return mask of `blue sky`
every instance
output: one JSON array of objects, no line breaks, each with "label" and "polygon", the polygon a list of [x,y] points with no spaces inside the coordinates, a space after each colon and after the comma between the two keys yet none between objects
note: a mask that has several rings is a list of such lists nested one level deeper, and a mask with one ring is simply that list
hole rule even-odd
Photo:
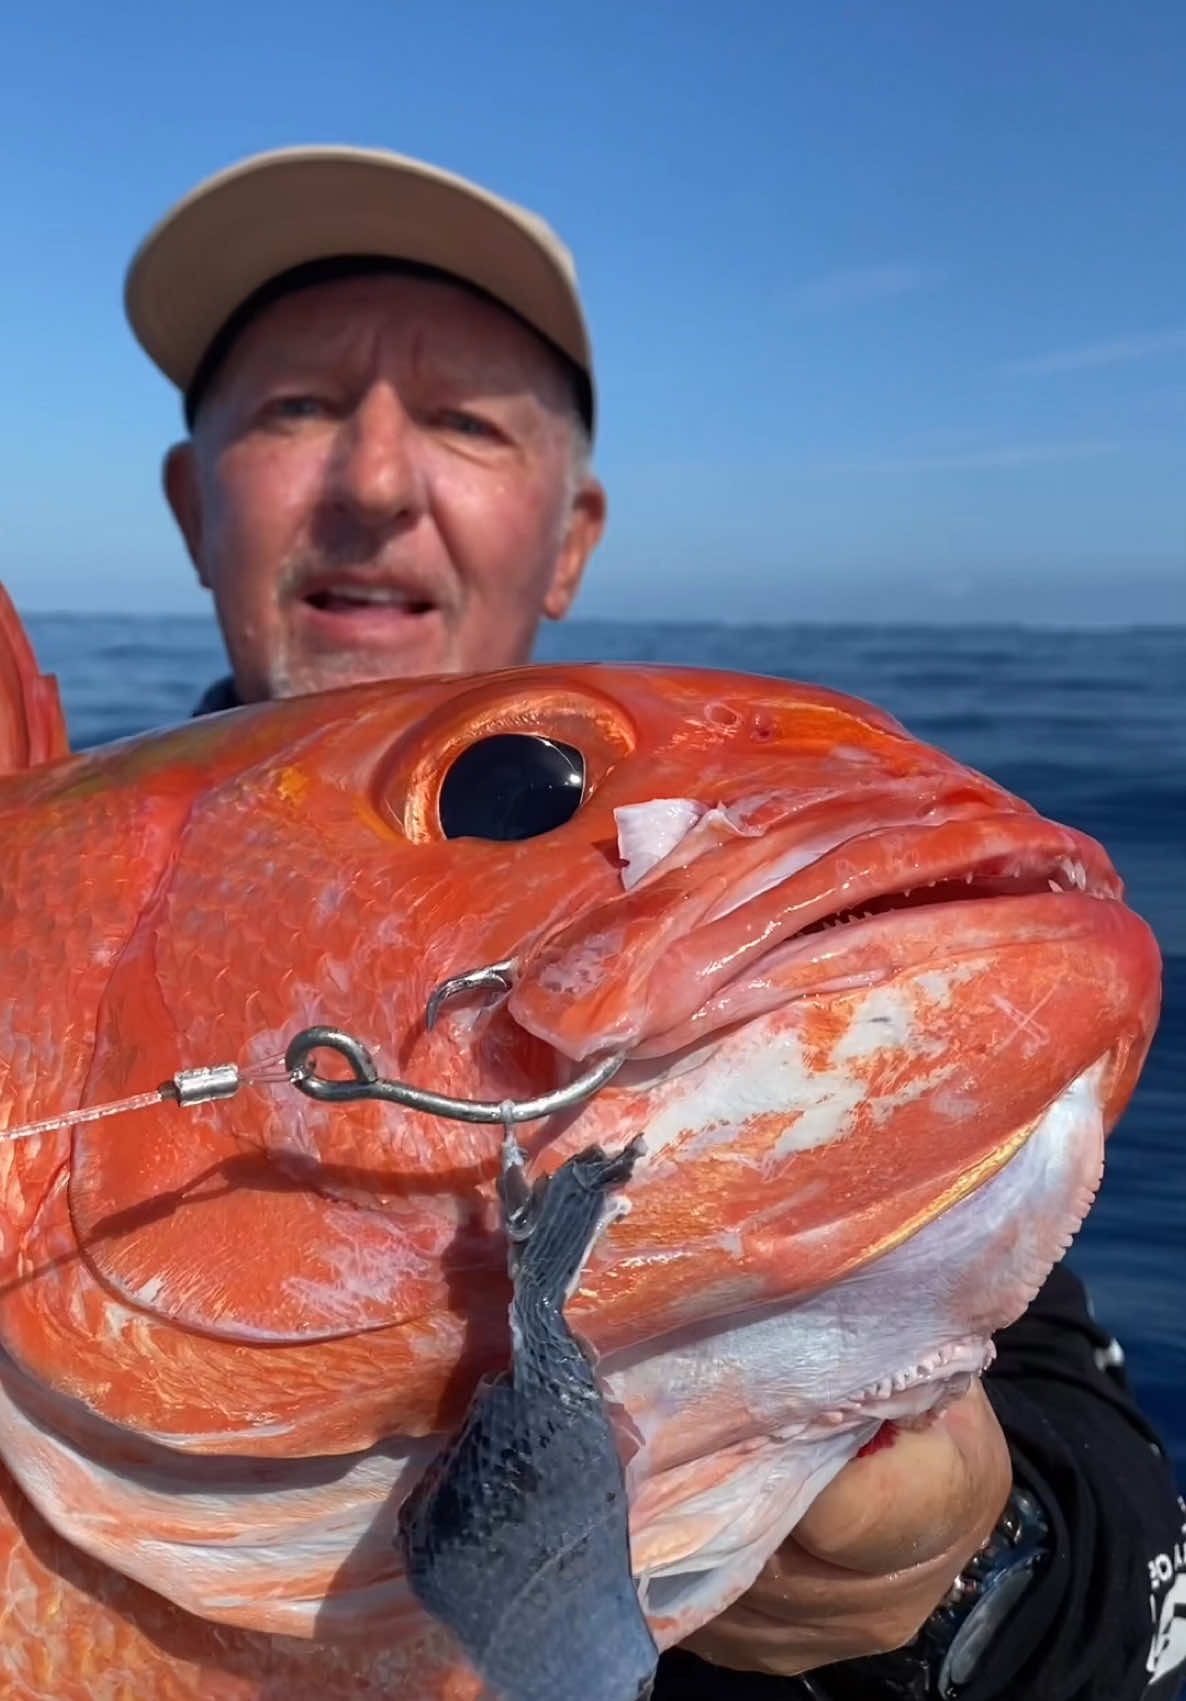
[{"label": "blue sky", "polygon": [[0,277],[6,338],[0,432],[7,500],[0,573],[25,608],[202,608],[157,490],[159,453],[179,428],[176,398],[137,349],[121,319],[122,270],[146,228],[197,179],[256,149],[302,141],[353,141],[420,154],[537,208],[576,250],[596,342],[603,407],[599,465],[611,492],[611,528],[579,608],[589,616],[1055,618],[1186,619],[1186,231],[1180,188],[1186,141],[1186,7],[1178,0],[1000,0],[988,7],[929,0],[539,3],[217,0],[186,8],[130,1],[112,8],[70,3],[8,10],[0,59],[0,203],[8,262]]}]

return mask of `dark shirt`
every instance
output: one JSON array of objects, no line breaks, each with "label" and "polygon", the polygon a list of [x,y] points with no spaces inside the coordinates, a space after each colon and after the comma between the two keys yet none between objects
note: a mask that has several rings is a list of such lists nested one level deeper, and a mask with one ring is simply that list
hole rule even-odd
[{"label": "dark shirt", "polygon": [[[1039,1497],[1051,1525],[1052,1558],[985,1654],[959,1701],[1174,1701],[1186,1669],[1186,1502],[1179,1498],[1164,1447],[1132,1398],[1117,1342],[1093,1320],[1084,1287],[1064,1264],[1056,1267],[1024,1316],[997,1337],[997,1356],[984,1385],[1009,1443],[1016,1482]],[[777,1678],[725,1670],[676,1648],[661,1657],[652,1701],[894,1701],[899,1691],[879,1672],[876,1658],[834,1664],[805,1679]],[[233,708],[240,702],[228,677],[209,687],[194,712],[198,715]]]},{"label": "dark shirt", "polygon": [[194,717],[242,706],[232,678],[228,676],[217,681],[209,687],[200,699],[193,712]]}]

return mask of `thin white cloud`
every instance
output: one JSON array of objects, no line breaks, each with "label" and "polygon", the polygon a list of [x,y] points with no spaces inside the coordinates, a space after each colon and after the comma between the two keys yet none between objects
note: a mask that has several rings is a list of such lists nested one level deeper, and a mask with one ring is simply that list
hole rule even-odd
[{"label": "thin white cloud", "polygon": [[802,310],[825,311],[861,305],[906,294],[935,283],[938,273],[913,264],[889,263],[834,271],[790,292],[789,305]]},{"label": "thin white cloud", "polygon": [[1126,336],[1073,349],[1054,352],[1043,356],[1014,361],[1007,365],[1006,370],[1016,376],[1044,376],[1114,365],[1186,351],[1186,328],[1156,333]]}]

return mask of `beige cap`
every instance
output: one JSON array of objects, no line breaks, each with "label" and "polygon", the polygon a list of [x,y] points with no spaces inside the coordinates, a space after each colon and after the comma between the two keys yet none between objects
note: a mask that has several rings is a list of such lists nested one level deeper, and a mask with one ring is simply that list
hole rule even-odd
[{"label": "beige cap", "polygon": [[592,356],[572,255],[543,219],[451,173],[393,152],[338,146],[307,146],[255,155],[207,179],[172,208],[143,241],[128,267],[124,301],[132,329],[153,362],[186,394],[209,348],[234,312],[270,280],[310,262],[362,256],[410,261],[439,269],[477,286],[511,309],[571,359],[588,380],[592,414]]}]

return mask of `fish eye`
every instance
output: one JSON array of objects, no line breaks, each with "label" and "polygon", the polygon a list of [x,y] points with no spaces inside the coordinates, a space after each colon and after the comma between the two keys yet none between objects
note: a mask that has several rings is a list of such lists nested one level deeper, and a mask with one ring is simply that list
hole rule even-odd
[{"label": "fish eye", "polygon": [[545,834],[573,819],[584,798],[586,767],[582,753],[572,746],[539,735],[499,734],[479,740],[459,755],[447,772],[439,794],[438,811],[441,828],[448,839],[467,837],[495,841],[521,841]]}]

